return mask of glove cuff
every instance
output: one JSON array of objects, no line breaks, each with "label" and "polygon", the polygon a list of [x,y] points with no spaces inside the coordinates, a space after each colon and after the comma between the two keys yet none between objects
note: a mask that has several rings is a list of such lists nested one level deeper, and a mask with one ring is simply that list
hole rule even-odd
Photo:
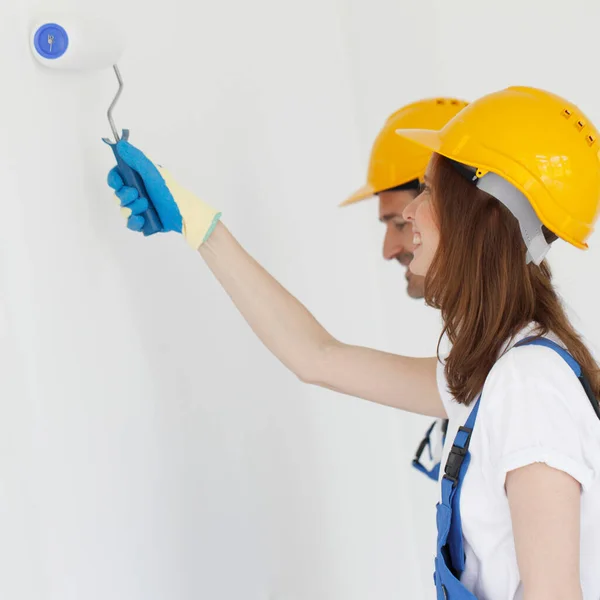
[{"label": "glove cuff", "polygon": [[196,251],[204,242],[206,242],[214,230],[221,217],[222,213],[221,212],[213,211],[212,219],[210,221],[208,227],[206,227],[207,220],[205,216],[200,220],[193,221],[191,227],[184,218],[182,233],[187,243]]}]

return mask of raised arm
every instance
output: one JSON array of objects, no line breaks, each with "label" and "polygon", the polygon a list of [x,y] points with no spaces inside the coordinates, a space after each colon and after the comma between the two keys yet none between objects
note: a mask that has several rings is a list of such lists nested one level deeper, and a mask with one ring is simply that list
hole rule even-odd
[{"label": "raised arm", "polygon": [[436,385],[436,359],[403,357],[366,348],[344,344],[333,338],[305,307],[258,264],[241,246],[223,224],[219,223],[205,243],[200,246],[199,252],[250,326],[265,345],[279,360],[303,381],[357,397],[417,413],[443,417],[445,413]]},{"label": "raised arm", "polygon": [[[445,413],[436,385],[436,358],[410,358],[344,344],[332,337],[300,302],[289,293],[248,254],[220,221],[221,214],[177,184],[166,170],[153,164],[138,150],[125,142],[119,142],[120,155],[143,179],[147,195],[162,221],[163,231],[181,232],[191,247],[198,250],[211,270],[255,333],[270,351],[302,381],[375,402],[426,415],[444,417]],[[131,229],[142,230],[145,222],[143,214],[148,207],[146,199],[135,189],[124,185],[118,171],[114,168],[109,175],[109,183],[121,201]]]}]

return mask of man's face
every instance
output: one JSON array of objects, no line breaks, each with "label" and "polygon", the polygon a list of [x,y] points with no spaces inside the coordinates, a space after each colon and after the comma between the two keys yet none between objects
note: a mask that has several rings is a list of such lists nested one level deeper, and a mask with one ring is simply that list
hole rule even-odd
[{"label": "man's face", "polygon": [[411,273],[408,268],[413,256],[413,234],[411,225],[403,219],[402,214],[405,207],[412,202],[418,192],[411,190],[403,190],[401,191],[385,191],[378,194],[379,200],[379,219],[386,225],[386,230],[383,247],[383,255],[386,260],[395,259],[406,268],[407,292],[411,298],[419,299],[424,297],[424,277],[418,276]]}]

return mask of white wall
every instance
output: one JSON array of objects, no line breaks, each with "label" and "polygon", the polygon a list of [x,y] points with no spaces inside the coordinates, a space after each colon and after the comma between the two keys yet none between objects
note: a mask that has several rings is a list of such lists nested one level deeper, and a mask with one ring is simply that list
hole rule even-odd
[{"label": "white wall", "polygon": [[[437,314],[404,296],[402,271],[380,260],[381,235],[373,201],[340,211],[335,205],[363,180],[371,140],[391,110],[416,98],[439,93],[471,98],[511,83],[542,85],[570,97],[599,124],[594,32],[600,9],[592,0],[576,0],[552,13],[543,2],[486,3],[471,1],[309,0],[299,3],[265,0],[200,3],[187,0],[92,3],[61,0],[25,0],[0,6],[1,55],[0,177],[2,182],[0,232],[0,365],[0,597],[15,600],[159,600],[168,599],[347,600],[431,597],[435,487],[408,466],[427,420],[302,385],[260,346],[198,258],[175,235],[144,240],[124,229],[104,181],[113,160],[99,138],[111,134],[104,116],[117,84],[111,71],[75,75],[41,70],[31,60],[27,43],[29,22],[41,8],[73,8],[93,15],[102,9],[129,28],[128,52],[120,64],[127,88],[115,114],[118,126],[132,129],[132,141],[169,166],[179,179],[222,209],[227,223],[245,246],[333,332],[346,341],[417,355],[433,354],[439,325]],[[553,250],[558,282],[592,340],[600,339],[593,284],[598,248],[584,254],[562,247]]]}]

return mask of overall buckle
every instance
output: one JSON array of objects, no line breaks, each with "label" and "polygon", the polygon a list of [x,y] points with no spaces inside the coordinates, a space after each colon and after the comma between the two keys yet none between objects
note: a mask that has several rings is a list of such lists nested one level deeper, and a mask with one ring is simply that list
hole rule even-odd
[{"label": "overall buckle", "polygon": [[445,478],[453,482],[453,486],[457,486],[459,474],[469,447],[472,432],[472,428],[461,426],[457,433],[457,437],[461,432],[466,434],[466,440],[463,446],[460,446],[454,443],[449,454],[444,471],[444,478]]}]

